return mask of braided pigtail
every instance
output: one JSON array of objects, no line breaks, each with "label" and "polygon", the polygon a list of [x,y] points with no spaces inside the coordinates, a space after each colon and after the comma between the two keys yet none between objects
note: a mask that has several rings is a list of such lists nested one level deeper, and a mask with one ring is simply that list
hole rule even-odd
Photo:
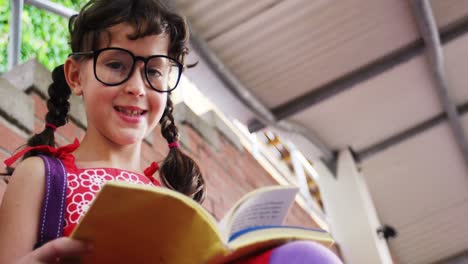
[{"label": "braided pigtail", "polygon": [[[161,178],[164,185],[171,189],[178,191],[188,196],[201,203],[205,197],[205,187],[204,180],[201,174],[200,169],[193,159],[182,152],[179,147],[171,147],[168,154],[164,160],[160,172]],[[173,110],[173,104],[169,96],[168,97],[166,107],[162,118],[160,121],[162,134],[169,144],[177,142],[178,138],[178,130],[175,124],[174,119],[172,114]]]},{"label": "braided pigtail", "polygon": [[[71,93],[71,90],[65,79],[64,72],[64,66],[60,65],[53,70],[52,75],[53,83],[49,86],[48,91],[49,98],[47,101],[48,112],[45,117],[46,124],[45,129],[41,132],[32,136],[27,142],[27,146],[48,145],[54,147],[55,145],[55,138],[54,133],[56,128],[65,125],[68,120],[68,114],[70,107],[70,105],[68,101]],[[37,150],[33,150],[28,152],[24,155],[23,159],[40,154]]]}]

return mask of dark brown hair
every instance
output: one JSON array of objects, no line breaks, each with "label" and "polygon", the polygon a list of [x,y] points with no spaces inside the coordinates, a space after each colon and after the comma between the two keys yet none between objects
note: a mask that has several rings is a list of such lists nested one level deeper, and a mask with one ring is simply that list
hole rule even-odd
[{"label": "dark brown hair", "polygon": [[[108,34],[107,29],[112,26],[125,22],[134,26],[135,33],[128,36],[131,40],[150,35],[167,34],[170,38],[169,55],[184,64],[184,58],[188,51],[189,30],[185,18],[171,11],[157,0],[91,0],[82,9],[79,14],[71,17],[69,23],[69,28],[71,39],[70,43],[73,52],[88,51],[98,48],[100,34]],[[189,196],[200,203],[205,195],[205,184],[198,165],[178,148],[171,148],[161,166],[160,173],[161,179],[166,186]],[[47,102],[48,113],[45,118],[46,122],[58,127],[65,125],[68,119],[68,114],[70,106],[68,101],[71,91],[65,80],[63,64],[53,69],[52,76],[53,81],[48,90],[49,98]],[[173,104],[169,95],[163,116],[160,121],[162,136],[170,143],[177,141],[179,136],[173,117]],[[34,135],[27,142],[28,146],[46,145],[55,146],[54,130],[47,126],[42,132]],[[23,158],[36,155],[39,151],[30,151]]]}]

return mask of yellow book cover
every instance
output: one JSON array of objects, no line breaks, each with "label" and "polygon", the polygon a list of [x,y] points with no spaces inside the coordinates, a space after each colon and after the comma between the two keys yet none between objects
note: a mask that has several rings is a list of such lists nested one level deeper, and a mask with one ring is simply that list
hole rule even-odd
[{"label": "yellow book cover", "polygon": [[188,197],[177,192],[161,187],[154,187],[118,182],[110,182],[105,184],[71,235],[74,238],[93,242],[95,252],[85,258],[81,263],[153,263],[160,264],[167,263],[176,264],[199,263],[225,263],[292,240],[313,240],[329,246],[334,242],[332,238],[325,230],[281,226],[297,193],[297,188],[289,186],[278,186],[264,187],[247,194],[234,205],[219,223],[206,209]]}]

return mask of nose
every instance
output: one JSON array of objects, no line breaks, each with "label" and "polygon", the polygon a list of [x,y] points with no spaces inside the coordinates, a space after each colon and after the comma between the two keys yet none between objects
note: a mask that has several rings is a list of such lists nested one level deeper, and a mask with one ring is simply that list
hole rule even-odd
[{"label": "nose", "polygon": [[124,89],[125,93],[140,97],[140,96],[144,96],[146,92],[146,83],[144,75],[142,68],[142,66],[136,65],[128,80],[125,84]]}]

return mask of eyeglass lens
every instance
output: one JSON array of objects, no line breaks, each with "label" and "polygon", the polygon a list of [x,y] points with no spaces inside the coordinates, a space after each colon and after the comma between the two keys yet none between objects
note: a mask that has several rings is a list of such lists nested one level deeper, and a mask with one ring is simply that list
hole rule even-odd
[{"label": "eyeglass lens", "polygon": [[[126,51],[117,49],[109,49],[101,51],[96,60],[96,65],[95,69],[97,78],[101,81],[110,85],[122,83],[132,74],[132,68],[134,64],[134,58],[132,54]],[[145,69],[145,75],[148,82],[154,89],[162,91],[172,90],[176,87],[180,74],[180,69],[175,61],[169,58],[163,57],[153,57],[147,61]]]}]

